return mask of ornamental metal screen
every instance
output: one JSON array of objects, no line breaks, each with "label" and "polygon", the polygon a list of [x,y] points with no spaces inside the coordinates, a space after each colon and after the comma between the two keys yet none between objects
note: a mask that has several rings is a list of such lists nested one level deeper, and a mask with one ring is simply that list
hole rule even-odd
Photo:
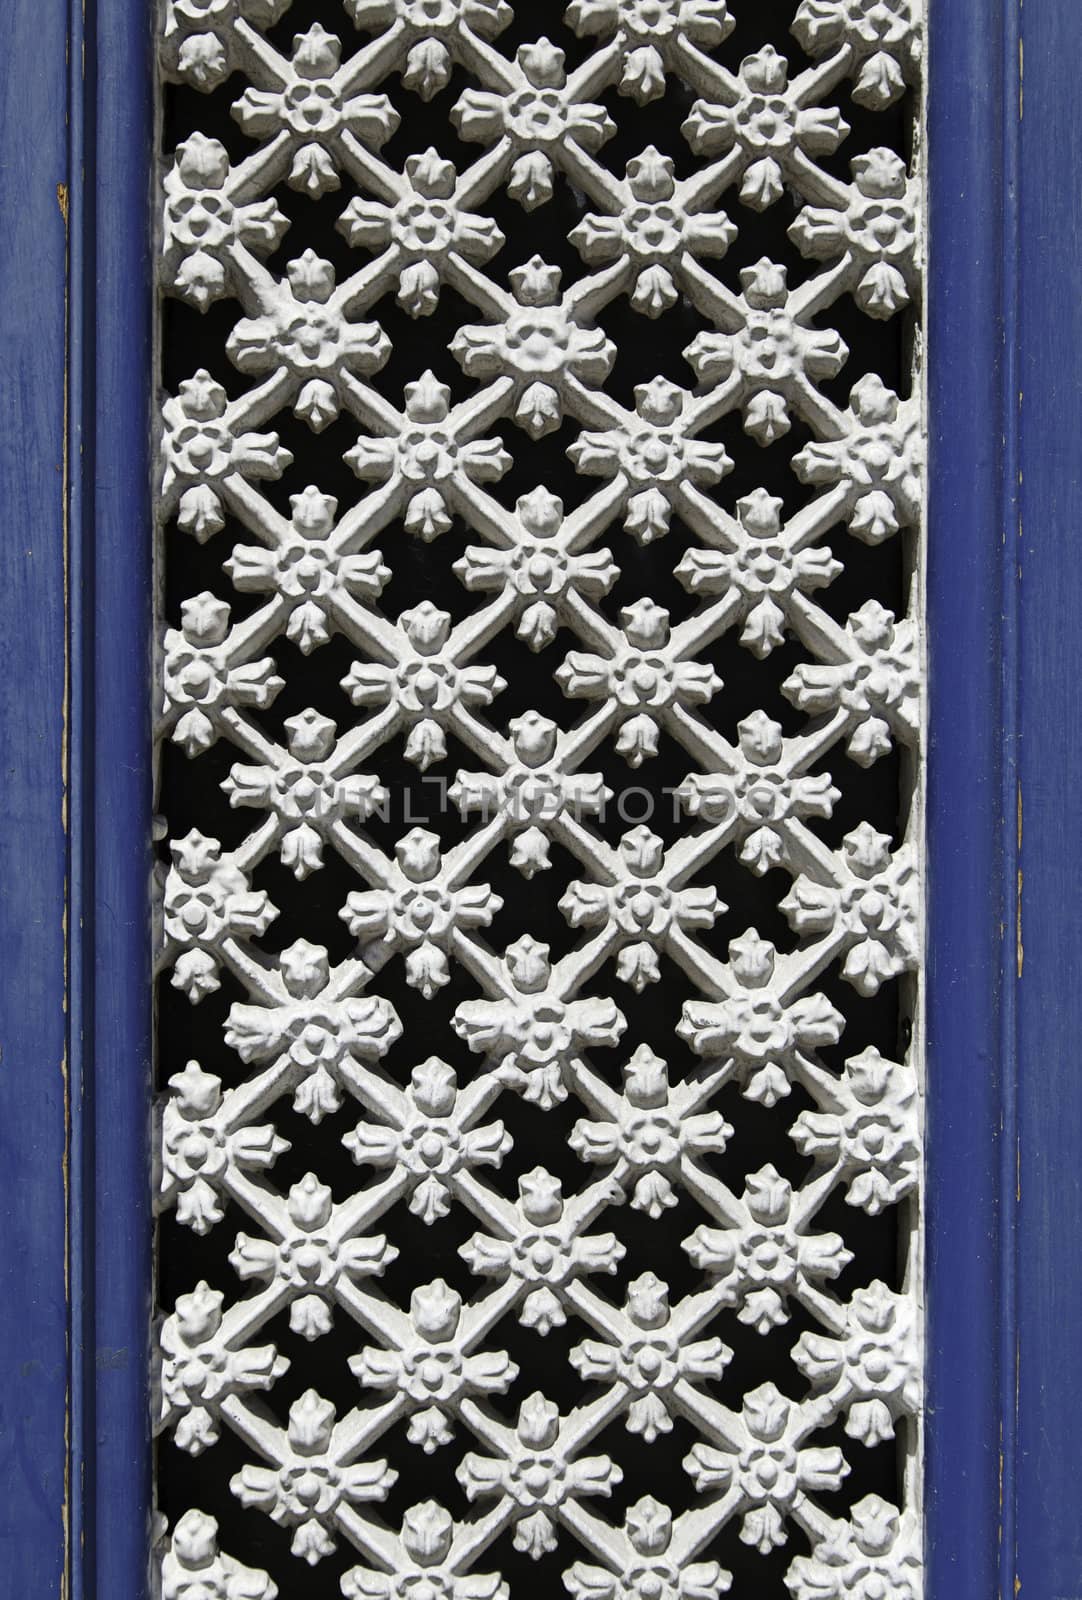
[{"label": "ornamental metal screen", "polygon": [[164,1600],[522,1600],[567,1592],[576,1600],[917,1600],[921,1592],[922,746],[921,0],[301,0],[167,0],[160,10],[159,832],[157,1529],[154,1563]]}]

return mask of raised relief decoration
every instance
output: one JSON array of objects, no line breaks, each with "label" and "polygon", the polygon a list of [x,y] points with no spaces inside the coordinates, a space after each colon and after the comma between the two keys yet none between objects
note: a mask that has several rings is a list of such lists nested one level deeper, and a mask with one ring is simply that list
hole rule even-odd
[{"label": "raised relief decoration", "polygon": [[574,1600],[918,1600],[922,1592],[921,1411],[923,496],[921,0],[214,0],[166,0],[161,8],[160,373],[160,891],[156,1574],[163,1600],[525,1600],[568,1593]]}]

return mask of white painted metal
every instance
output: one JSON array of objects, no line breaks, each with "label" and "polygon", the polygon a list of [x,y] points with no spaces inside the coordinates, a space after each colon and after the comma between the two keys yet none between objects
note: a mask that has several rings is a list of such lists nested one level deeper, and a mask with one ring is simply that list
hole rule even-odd
[{"label": "white painted metal", "polygon": [[[503,0],[345,0],[341,40],[293,5],[297,37],[283,46],[284,0],[169,0],[161,44],[166,79],[210,92],[227,83],[250,153],[232,162],[220,139],[192,132],[167,159],[161,227],[164,289],[201,309],[229,297],[236,313],[221,353],[242,375],[230,388],[200,369],[162,405],[160,510],[169,541],[216,539],[225,576],[185,602],[162,637],[162,732],[196,760],[224,739],[237,757],[222,788],[253,825],[233,850],[195,829],[173,840],[163,895],[163,964],[192,1003],[239,983],[218,1054],[170,1077],[159,1120],[160,1202],[199,1235],[238,1215],[232,1269],[162,1309],[159,1417],[174,1446],[197,1455],[233,1432],[250,1460],[232,1479],[236,1498],[291,1531],[293,1555],[312,1565],[349,1546],[346,1596],[480,1600],[508,1594],[488,1547],[512,1530],[515,1551],[559,1555],[574,1600],[709,1600],[730,1585],[713,1545],[730,1523],[764,1557],[799,1533],[786,1580],[794,1600],[914,1600],[920,1593],[920,1039],[905,1060],[844,1047],[848,1017],[820,986],[831,971],[861,1000],[895,984],[914,1022],[921,944],[921,406],[867,371],[831,399],[849,353],[831,313],[846,301],[873,321],[920,316],[919,117],[902,118],[917,153],[876,144],[838,166],[848,128],[834,98],[878,113],[919,87],[921,0],[802,0],[791,29],[812,64],[790,65],[772,43],[733,61],[727,0],[573,0],[565,20],[589,45],[573,68],[547,39],[500,50],[513,13]],[[270,1600],[276,1582],[220,1553],[215,1519],[190,1509],[162,1539],[164,1600]],[[626,405],[609,384],[617,351],[598,319],[622,296],[647,320],[686,302],[699,314],[682,385],[645,371]],[[475,1221],[459,1283],[419,1278],[403,1304],[381,1290],[400,1202],[433,1229],[463,1208]],[[269,491],[293,461],[272,426],[290,408],[315,436],[342,414],[351,420],[355,499],[301,486],[285,516]],[[278,858],[301,882],[332,873],[353,952],[335,962],[317,936],[278,945],[260,865]],[[639,820],[608,841],[598,819],[621,798],[596,760],[614,747],[632,780],[665,739],[681,753],[676,842]],[[469,825],[457,843],[416,825],[385,850],[366,826],[387,803],[385,753],[400,750],[422,772],[447,773],[446,801]],[[560,956],[525,932],[505,945],[488,934],[505,900],[482,880],[490,857],[519,869],[532,897],[545,896],[555,847],[578,864],[554,895],[577,940]],[[411,1017],[379,994],[387,964],[400,962],[422,1008],[462,972],[474,989],[452,1016],[475,1070],[409,1057]],[[672,1430],[674,1416],[693,1431],[686,1480],[605,1515],[622,1477],[620,1452],[591,1453],[601,1430],[623,1418],[629,1454]],[[870,546],[900,537],[916,579],[905,617],[868,592],[845,621],[827,608],[849,536]],[[855,1254],[818,1216],[836,1194],[873,1217],[891,1209],[908,1262],[900,1285],[839,1278]],[[378,313],[390,294],[411,317],[430,316],[466,375],[456,391],[422,367],[393,395],[378,377],[392,350]],[[403,540],[436,541],[458,523],[471,540],[445,579],[464,594],[454,614],[425,599],[381,606]],[[648,112],[674,83],[692,91],[681,158],[653,146],[607,166],[614,91]],[[290,1105],[358,1163],[357,1192],[337,1197],[316,1172],[279,1187],[273,1168],[289,1147],[274,1125]],[[678,520],[692,535],[670,567],[693,601],[678,619],[648,595],[609,606],[626,550],[665,538]],[[262,1332],[286,1308],[293,1341],[319,1340],[344,1320],[357,1334],[348,1366],[284,1407],[275,1399],[290,1353]],[[900,837],[861,821],[832,846],[823,829],[858,774],[901,744]],[[500,1096],[522,1096],[545,1116],[576,1103],[570,1147],[584,1165],[571,1190],[492,1115]],[[751,927],[718,954],[706,936],[721,913],[719,861],[763,878],[763,906],[786,917],[796,938],[782,951]],[[571,1324],[577,1402],[558,1404],[520,1375],[500,1337],[513,1318],[537,1341]],[[795,1186],[769,1164],[725,1183],[714,1157],[740,1155],[746,1101],[770,1109],[810,1164]],[[409,107],[440,92],[463,77],[449,123],[479,154],[459,171],[435,149],[381,157]],[[783,1329],[796,1309],[804,1322],[772,1379],[725,1403],[726,1328]],[[771,706],[779,689],[803,719],[789,732],[765,709],[713,720],[716,642],[730,633]],[[334,201],[357,266],[337,274],[278,208],[284,186]],[[491,649],[511,629],[565,697],[508,718]],[[580,493],[568,507],[544,484],[501,498],[500,480],[566,421]],[[335,634],[353,647],[353,665],[277,728],[271,712],[295,648],[313,662]],[[789,238],[810,264],[799,278],[771,258],[731,267],[747,218],[798,196]],[[665,980],[686,995],[667,1061],[628,1031],[620,997]],[[822,1503],[905,1420],[900,1498]],[[763,486],[730,497],[725,479],[798,424],[793,507]],[[582,197],[577,274],[547,263],[545,204],[562,183]],[[394,1480],[379,1441],[402,1422],[417,1455],[417,1503],[392,1522],[379,1509]],[[490,205],[508,194],[527,210],[535,249],[508,272]],[[453,1434],[469,1441],[456,1473],[473,1513],[445,1510],[437,1462]],[[609,1223],[625,1204],[649,1219],[657,1245],[632,1263]],[[691,1294],[670,1295],[666,1269],[682,1248],[702,1277]],[[802,661],[778,680],[772,652],[795,639]],[[446,287],[473,310],[448,328]],[[678,1195],[699,1220],[674,1235]],[[839,1418],[851,1444],[820,1441]],[[478,768],[456,768],[449,738]]]}]

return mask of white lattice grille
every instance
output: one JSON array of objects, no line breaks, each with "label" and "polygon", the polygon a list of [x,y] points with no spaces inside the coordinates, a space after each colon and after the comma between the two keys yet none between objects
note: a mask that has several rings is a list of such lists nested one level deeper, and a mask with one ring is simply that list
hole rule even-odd
[{"label": "white lattice grille", "polygon": [[163,7],[161,807],[163,813],[160,1164],[159,1567],[164,1600],[288,1598],[711,1600],[723,1591],[806,1600],[916,1600],[920,1593],[921,408],[920,0],[576,0],[568,7],[479,0],[171,0]]}]

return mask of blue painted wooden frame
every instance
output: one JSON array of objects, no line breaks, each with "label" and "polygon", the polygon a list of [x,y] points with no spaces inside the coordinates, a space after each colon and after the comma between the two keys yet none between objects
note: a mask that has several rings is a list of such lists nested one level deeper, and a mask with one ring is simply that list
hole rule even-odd
[{"label": "blue painted wooden frame", "polygon": [[151,11],[145,0],[38,0],[6,8],[0,108],[0,487],[0,638],[0,753],[5,777],[0,833],[0,1594],[134,1600],[146,1592],[149,1488],[147,1365],[150,1278],[147,1175],[150,1016],[148,979],[150,570],[149,463],[151,284],[148,231],[152,137]]},{"label": "blue painted wooden frame", "polygon": [[0,757],[4,779],[0,829],[0,1282],[0,1565],[15,1594],[59,1594],[66,1557],[64,1508],[68,1500],[68,1149],[72,1067],[65,1010],[67,882],[65,731],[68,698],[65,641],[67,450],[65,409],[66,249],[63,187],[68,182],[66,8],[53,3],[36,16],[26,7],[9,11],[5,28],[5,91],[0,100],[0,206],[4,235],[0,256],[0,486],[0,628],[5,658],[0,684]]},{"label": "blue painted wooden frame", "polygon": [[71,274],[81,289],[75,344],[82,357],[82,507],[75,521],[84,578],[72,620],[72,658],[84,674],[73,731],[73,770],[82,778],[73,880],[78,881],[84,914],[71,967],[81,974],[82,1191],[71,1234],[76,1250],[82,1240],[83,1423],[76,1467],[84,1491],[73,1566],[73,1600],[138,1600],[147,1587],[151,1458],[147,1372],[151,1310],[149,1133],[151,1093],[150,826],[152,514],[150,496],[153,271],[150,244],[153,163],[154,7],[145,0],[95,0],[86,13],[81,247],[93,255]]},{"label": "blue painted wooden frame", "polygon": [[[1082,148],[1079,0],[963,0],[931,0],[930,619],[929,1290],[932,1380],[927,1430],[931,1600],[1078,1600],[1082,1593],[1082,1382],[1077,1351],[1082,1312],[1082,1076],[1075,1059],[1082,1032],[1082,902],[1071,873],[1082,839],[1080,728],[1082,573],[1082,212],[1073,154]],[[149,731],[151,276],[148,241],[152,132],[149,4],[132,0],[39,0],[8,8],[0,115],[0,487],[0,631],[7,650],[0,690],[0,1162],[0,1571],[12,1596],[136,1600],[146,1592],[149,1460],[146,1366],[150,1273],[147,1244]]]},{"label": "blue painted wooden frame", "polygon": [[930,1355],[927,1430],[928,1553],[931,1600],[1009,1595],[1014,1434],[1009,1419],[1015,1286],[1011,1272],[1014,1054],[1010,1038],[1015,927],[1012,787],[1017,759],[1013,685],[1018,627],[1012,508],[1017,471],[1012,328],[1015,289],[1014,190],[1017,130],[1015,3],[932,0],[927,124],[930,150],[928,343],[929,467],[928,593],[930,694],[928,742],[928,1146],[927,1243]]}]

